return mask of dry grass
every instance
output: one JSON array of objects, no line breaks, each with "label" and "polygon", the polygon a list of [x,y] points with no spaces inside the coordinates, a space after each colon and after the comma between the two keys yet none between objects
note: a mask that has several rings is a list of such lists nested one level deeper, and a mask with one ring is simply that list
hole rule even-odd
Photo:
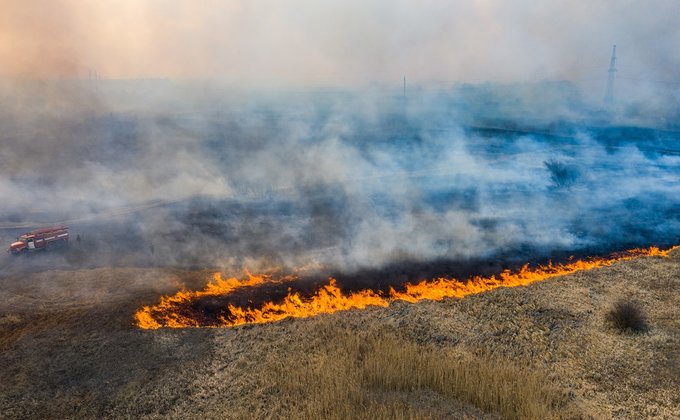
[{"label": "dry grass", "polygon": [[[483,412],[509,419],[539,419],[560,418],[565,413],[576,413],[565,396],[548,381],[545,375],[516,366],[507,361],[478,358],[431,346],[418,345],[400,338],[391,331],[362,334],[325,325],[319,339],[320,348],[310,354],[309,348],[286,348],[285,359],[274,353],[268,361],[263,384],[276,394],[281,404],[275,416],[286,417],[343,419],[348,418],[383,419],[436,418],[452,413],[445,410],[454,408],[457,416],[479,417]],[[413,400],[433,398],[443,407],[433,409],[427,404],[414,404]]]},{"label": "dry grass", "polygon": [[442,350],[430,348],[424,349],[416,345],[391,338],[373,343],[371,348],[360,368],[365,381],[373,387],[389,390],[410,391],[425,388],[433,390],[444,395],[470,403],[486,412],[497,413],[504,418],[528,418],[543,419],[557,417],[556,407],[562,408],[566,402],[560,393],[551,386],[542,375],[515,366],[506,361],[488,360],[476,358],[460,359]]}]

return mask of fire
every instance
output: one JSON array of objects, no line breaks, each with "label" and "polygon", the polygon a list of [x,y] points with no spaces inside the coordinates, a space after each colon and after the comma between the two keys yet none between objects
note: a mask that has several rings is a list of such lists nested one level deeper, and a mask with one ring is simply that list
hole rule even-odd
[{"label": "fire", "polygon": [[[182,328],[189,327],[201,327],[200,323],[196,320],[173,311],[172,309],[207,296],[228,295],[241,288],[252,287],[268,283],[281,283],[296,280],[295,276],[287,276],[276,279],[267,274],[254,275],[246,271],[246,279],[242,280],[235,278],[223,279],[219,273],[214,274],[212,281],[208,283],[205,289],[201,291],[179,291],[174,296],[162,296],[158,305],[151,307],[144,307],[135,314],[135,318],[139,327],[146,329],[154,329],[162,327]],[[162,312],[162,324],[155,319]]]},{"label": "fire", "polygon": [[268,301],[257,307],[241,307],[230,304],[207,326],[191,309],[193,304],[206,297],[228,297],[239,290],[270,284],[281,284],[297,280],[297,276],[274,277],[270,275],[255,275],[248,273],[245,279],[230,278],[225,280],[217,273],[203,291],[181,291],[174,295],[161,297],[160,302],[153,306],[146,306],[135,313],[136,326],[145,329],[155,329],[163,327],[178,328],[210,326],[215,327],[228,327],[246,324],[258,324],[278,321],[289,317],[302,318],[352,309],[361,309],[371,306],[388,307],[392,302],[403,301],[414,303],[423,300],[441,300],[445,298],[458,298],[491,290],[501,287],[513,287],[522,286],[560,276],[611,265],[617,262],[645,256],[667,257],[677,246],[664,250],[654,247],[643,249],[634,249],[605,258],[593,258],[573,261],[562,264],[549,264],[530,268],[528,264],[515,272],[507,270],[496,276],[485,277],[477,276],[463,282],[452,278],[439,278],[406,284],[402,292],[392,288],[386,293],[367,289],[344,294],[332,278],[310,297],[303,297],[300,293],[289,290],[281,302]]}]

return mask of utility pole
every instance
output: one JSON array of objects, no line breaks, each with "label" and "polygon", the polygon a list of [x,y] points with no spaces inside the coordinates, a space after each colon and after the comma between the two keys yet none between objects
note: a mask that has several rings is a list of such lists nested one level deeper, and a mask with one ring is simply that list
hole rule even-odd
[{"label": "utility pole", "polygon": [[616,52],[616,44],[613,47],[608,74],[608,78],[606,90],[604,98],[605,103],[609,104],[613,102],[614,98],[614,85],[615,73],[617,72],[616,65],[616,59],[617,61]]}]

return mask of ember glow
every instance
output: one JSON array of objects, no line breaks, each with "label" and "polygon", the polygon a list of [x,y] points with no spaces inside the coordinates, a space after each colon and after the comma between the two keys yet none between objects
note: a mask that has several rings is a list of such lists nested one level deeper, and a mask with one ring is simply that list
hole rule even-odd
[{"label": "ember glow", "polygon": [[308,298],[289,288],[286,296],[279,302],[267,301],[256,307],[228,304],[212,317],[199,309],[196,303],[207,298],[226,298],[241,290],[275,284],[293,283],[298,279],[295,275],[276,278],[269,275],[253,275],[248,273],[245,279],[230,278],[225,280],[217,273],[203,291],[181,291],[174,295],[161,297],[160,302],[153,306],[146,306],[135,313],[136,325],[143,329],[202,327],[229,327],[247,324],[258,324],[278,321],[289,317],[302,318],[352,309],[361,309],[371,306],[388,307],[392,302],[401,301],[413,303],[423,300],[441,300],[445,298],[458,298],[499,288],[522,286],[560,276],[611,265],[617,262],[642,257],[666,257],[679,246],[663,250],[656,247],[629,250],[606,258],[591,258],[571,261],[567,263],[542,265],[532,268],[527,264],[515,273],[507,270],[496,276],[484,277],[478,276],[462,281],[452,278],[438,278],[405,284],[403,292],[392,288],[386,293],[368,289],[344,293],[332,278]]}]

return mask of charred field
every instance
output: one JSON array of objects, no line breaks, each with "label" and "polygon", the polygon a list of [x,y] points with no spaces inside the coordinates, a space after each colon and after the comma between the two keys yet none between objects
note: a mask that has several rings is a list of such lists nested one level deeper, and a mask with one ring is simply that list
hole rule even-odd
[{"label": "charred field", "polygon": [[[418,93],[407,98],[353,92],[289,93],[227,101],[225,91],[197,96],[189,106],[183,102],[191,86],[162,86],[165,97],[155,106],[120,100],[121,86],[103,84],[90,110],[80,108],[16,110],[1,116],[9,134],[1,146],[2,191],[14,199],[1,203],[0,240],[6,244],[30,227],[61,223],[70,225],[69,247],[20,257],[0,255],[0,413],[9,418],[193,417],[226,418],[586,418],[677,417],[680,337],[678,251],[608,261],[614,255],[635,248],[669,249],[680,242],[680,134],[672,123],[659,124],[637,108],[620,113],[592,108],[569,95],[547,116],[534,104],[502,96],[479,99],[489,87]],[[194,326],[164,323],[145,330],[136,315],[168,298],[208,290],[217,272],[227,293],[206,293],[188,301],[175,313],[199,321]],[[624,297],[639,305],[649,328],[641,334],[621,332],[607,323],[608,311]],[[269,305],[290,305],[263,322],[225,327],[220,320]],[[332,310],[312,310],[314,316],[285,316],[325,292]],[[445,292],[432,299],[408,286],[440,280]],[[553,269],[597,258],[608,263],[563,271]],[[32,155],[40,172],[16,163]],[[568,85],[546,84],[561,97]],[[539,280],[531,269],[552,266]],[[364,302],[346,303],[348,297],[363,293]]]},{"label": "charred field", "polygon": [[[164,268],[96,268],[48,271],[3,277],[0,335],[1,386],[0,403],[4,416],[14,418],[57,417],[275,417],[405,417],[428,418],[455,417],[485,418],[567,417],[619,418],[642,417],[672,418],[677,416],[680,336],[678,289],[678,252],[667,258],[645,257],[522,287],[504,288],[460,299],[403,303],[260,325],[235,327],[140,330],[133,323],[132,314],[143,305],[155,304],[160,294],[171,294],[181,288],[200,289],[213,272]],[[606,323],[607,312],[620,298],[633,298],[645,311],[650,329],[642,334],[621,333]],[[461,389],[456,372],[475,379]]]}]

